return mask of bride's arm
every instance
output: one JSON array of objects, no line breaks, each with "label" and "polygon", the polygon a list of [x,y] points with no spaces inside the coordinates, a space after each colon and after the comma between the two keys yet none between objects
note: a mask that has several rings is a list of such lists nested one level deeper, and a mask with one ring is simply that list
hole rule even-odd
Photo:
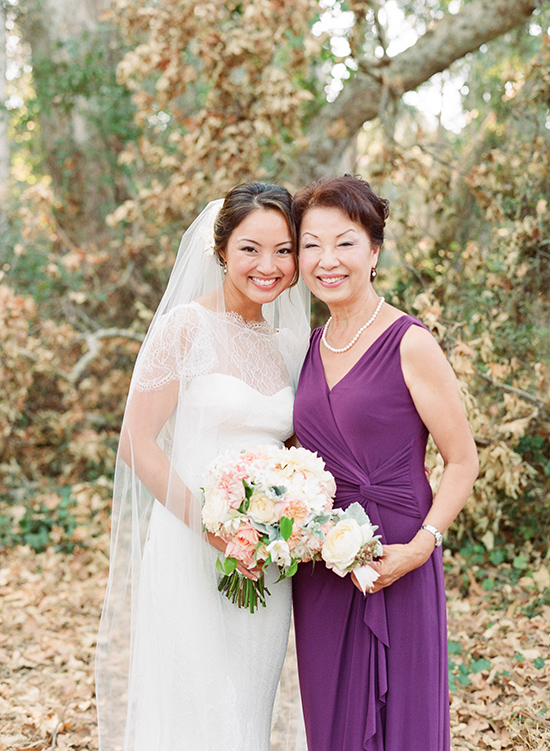
[{"label": "bride's arm", "polygon": [[172,469],[168,458],[157,443],[158,435],[177,405],[179,384],[176,380],[161,389],[142,391],[136,390],[132,393],[126,411],[121,431],[119,454],[157,500],[166,505],[170,494],[169,510],[189,525],[189,514],[192,495],[181,479]]},{"label": "bride's arm", "polygon": [[[119,455],[134,472],[151,493],[173,513],[190,527],[190,511],[194,502],[193,495],[172,467],[168,458],[157,443],[158,435],[175,408],[178,400],[179,382],[174,381],[159,390],[141,391],[135,390],[130,397],[121,431]],[[225,553],[226,543],[222,538],[207,532],[205,536],[211,546],[221,552]],[[249,570],[239,564],[238,569],[244,575],[254,580],[258,578],[259,570]]]}]

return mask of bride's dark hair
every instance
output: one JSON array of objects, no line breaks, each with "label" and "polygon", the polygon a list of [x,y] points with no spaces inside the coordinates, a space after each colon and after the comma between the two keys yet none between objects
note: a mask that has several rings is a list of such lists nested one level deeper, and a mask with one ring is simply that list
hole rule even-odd
[{"label": "bride's dark hair", "polygon": [[337,208],[347,214],[351,220],[361,225],[367,233],[372,244],[380,248],[383,243],[385,221],[389,215],[389,201],[376,195],[368,182],[357,176],[347,174],[337,177],[322,177],[310,183],[296,192],[292,204],[292,216],[298,235],[303,215],[307,210],[315,208]]},{"label": "bride's dark hair", "polygon": [[291,212],[292,195],[285,188],[274,184],[251,181],[236,186],[229,191],[219,212],[214,225],[214,250],[219,261],[223,266],[223,255],[230,237],[239,224],[252,212],[258,210],[268,210],[280,212],[287,223],[292,241],[292,249],[296,264],[296,270],[292,285],[297,282],[299,273],[298,269],[296,232]]}]

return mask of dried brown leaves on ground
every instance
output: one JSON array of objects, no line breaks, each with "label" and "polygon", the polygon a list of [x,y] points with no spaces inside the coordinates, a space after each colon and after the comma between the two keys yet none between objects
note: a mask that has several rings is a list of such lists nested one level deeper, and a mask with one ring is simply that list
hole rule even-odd
[{"label": "dried brown leaves on ground", "polygon": [[93,661],[99,615],[106,582],[108,564],[105,554],[99,551],[79,550],[70,556],[47,552],[37,554],[28,548],[20,547],[1,554],[0,585],[0,747],[1,751],[31,749],[97,749],[94,695]]},{"label": "dried brown leaves on ground", "polygon": [[[81,549],[69,556],[49,551],[38,554],[20,547],[0,553],[0,751],[67,749],[94,751],[97,747],[93,675],[93,658],[99,617],[107,576],[107,558],[102,550]],[[450,660],[452,677],[451,708],[454,751],[472,751],[480,749],[511,749],[519,751],[541,751],[550,747],[550,607],[543,596],[550,583],[548,569],[542,566],[533,579],[523,579],[516,585],[505,582],[491,593],[483,591],[472,577],[467,598],[459,594],[463,573],[449,576],[449,620]],[[463,572],[463,564],[450,567]]]}]

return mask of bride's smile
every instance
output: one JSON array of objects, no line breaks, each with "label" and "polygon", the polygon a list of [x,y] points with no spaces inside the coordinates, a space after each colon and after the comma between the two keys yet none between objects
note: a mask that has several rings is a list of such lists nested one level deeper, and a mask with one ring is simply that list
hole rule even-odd
[{"label": "bride's smile", "polygon": [[261,305],[271,302],[295,280],[296,270],[296,262],[292,239],[286,220],[280,212],[273,210],[260,209],[252,212],[235,228],[228,241],[223,257],[226,271],[224,289],[227,309],[231,309],[247,318],[259,318],[261,314]]}]

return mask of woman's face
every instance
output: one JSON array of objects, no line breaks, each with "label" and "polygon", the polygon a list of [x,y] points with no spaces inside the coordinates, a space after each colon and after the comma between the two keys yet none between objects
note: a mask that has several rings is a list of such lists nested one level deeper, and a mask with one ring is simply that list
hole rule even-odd
[{"label": "woman's face", "polygon": [[296,269],[296,263],[291,236],[287,222],[283,215],[275,210],[258,209],[249,214],[235,229],[230,236],[223,256],[227,271],[224,283],[226,290],[237,304],[251,302],[260,305],[271,302],[292,283]]},{"label": "woman's face", "polygon": [[378,259],[379,248],[372,245],[369,237],[362,225],[352,221],[345,212],[337,208],[318,207],[307,210],[303,215],[299,238],[300,250],[299,254],[300,270],[306,284],[314,295],[329,305],[347,304],[363,300],[371,287],[370,274]]}]

